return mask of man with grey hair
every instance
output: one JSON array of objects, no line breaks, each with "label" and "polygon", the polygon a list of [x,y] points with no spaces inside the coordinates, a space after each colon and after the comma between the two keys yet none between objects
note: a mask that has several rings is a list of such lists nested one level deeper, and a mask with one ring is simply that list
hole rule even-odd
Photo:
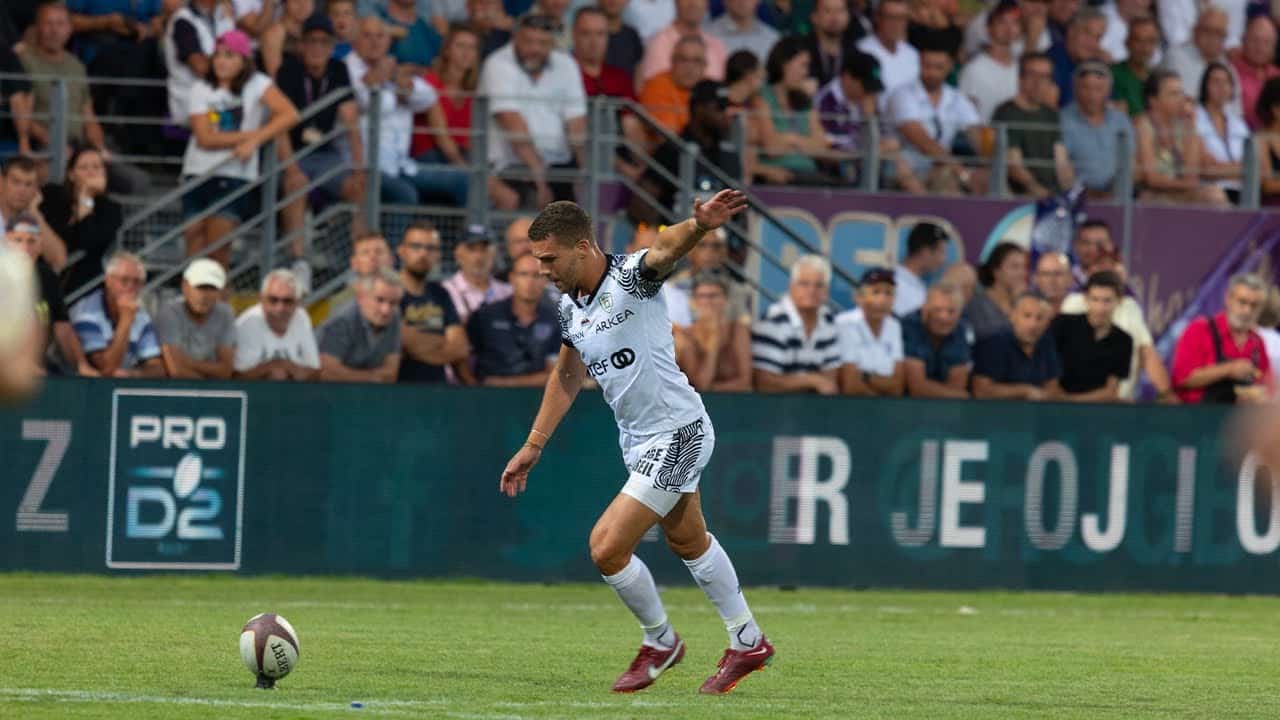
[{"label": "man with grey hair", "polygon": [[260,302],[243,312],[235,322],[236,342],[234,367],[237,378],[304,381],[313,379],[320,367],[319,353],[310,317],[299,304],[300,292],[297,278],[288,269],[276,269],[264,278],[260,292]]},{"label": "man with grey hair", "polygon": [[1071,270],[1070,260],[1064,253],[1055,251],[1041,254],[1037,261],[1032,282],[1034,287],[1050,304],[1055,316],[1060,312],[1063,302],[1071,290],[1074,280]]},{"label": "man with grey hair", "polygon": [[971,349],[961,317],[961,311],[965,302],[962,290],[944,280],[928,289],[924,306],[901,319],[904,357],[903,363],[907,395],[914,397],[961,399],[969,397],[968,386],[972,363]]},{"label": "man with grey hair", "polygon": [[392,383],[397,379],[401,356],[400,318],[399,305],[403,289],[399,276],[389,269],[381,268],[354,280],[355,302],[341,309],[319,328],[320,378],[326,381]]},{"label": "man with grey hair", "polygon": [[165,369],[161,359],[161,348],[149,314],[141,307],[140,297],[146,278],[145,267],[138,256],[125,252],[118,252],[111,256],[106,265],[103,287],[84,297],[70,309],[70,318],[84,351],[93,367],[104,377],[164,377]]},{"label": "man with grey hair", "polygon": [[[1200,87],[1202,77],[1209,63],[1216,61],[1222,62],[1231,71],[1236,89],[1241,86],[1225,53],[1229,19],[1227,13],[1220,7],[1208,4],[1200,13],[1192,30],[1191,39],[1187,42],[1169,47],[1162,67],[1176,73],[1181,80],[1184,91],[1189,94],[1196,93]],[[1230,102],[1233,109],[1239,111],[1238,96]]]},{"label": "man with grey hair", "polygon": [[1059,89],[1059,107],[1063,107],[1070,103],[1073,98],[1072,78],[1077,67],[1087,61],[1104,61],[1105,57],[1101,47],[1101,40],[1106,30],[1107,18],[1100,12],[1091,8],[1085,8],[1076,13],[1068,26],[1064,42],[1052,46],[1047,53],[1054,65],[1054,81]]},{"label": "man with grey hair", "polygon": [[824,395],[838,394],[838,372],[841,362],[838,331],[834,316],[826,306],[829,295],[831,267],[826,259],[817,255],[803,255],[792,264],[790,285],[787,295],[769,307],[763,318],[755,322],[752,328],[752,350],[755,387],[762,392],[814,392]]},{"label": "man with grey hair", "polygon": [[1175,392],[1183,402],[1232,404],[1238,401],[1255,402],[1265,400],[1270,393],[1271,369],[1264,343],[1256,331],[1257,319],[1267,295],[1267,285],[1258,275],[1240,274],[1232,278],[1226,293],[1223,311],[1212,317],[1205,315],[1192,320],[1177,343],[1172,364],[1172,378]]}]

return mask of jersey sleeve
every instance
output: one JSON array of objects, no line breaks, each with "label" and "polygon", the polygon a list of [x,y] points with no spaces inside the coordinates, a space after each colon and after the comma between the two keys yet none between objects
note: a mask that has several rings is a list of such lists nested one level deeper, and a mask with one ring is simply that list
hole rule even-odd
[{"label": "jersey sleeve", "polygon": [[571,327],[571,310],[566,306],[564,298],[562,298],[557,308],[557,313],[561,336],[561,343],[567,347],[576,349],[573,343],[569,339]]},{"label": "jersey sleeve", "polygon": [[647,248],[623,257],[615,273],[615,277],[620,287],[627,293],[640,300],[650,300],[658,295],[667,276],[659,276],[657,272],[645,265],[645,257],[648,252]]}]

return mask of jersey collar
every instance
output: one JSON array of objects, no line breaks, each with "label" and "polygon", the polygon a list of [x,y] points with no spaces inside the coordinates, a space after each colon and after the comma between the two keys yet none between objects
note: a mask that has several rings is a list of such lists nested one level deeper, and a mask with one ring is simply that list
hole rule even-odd
[{"label": "jersey collar", "polygon": [[613,256],[606,253],[604,269],[594,288],[584,302],[580,302],[576,292],[570,294],[570,298],[573,303],[581,309],[584,309],[592,304],[599,291],[608,275],[613,263]]}]

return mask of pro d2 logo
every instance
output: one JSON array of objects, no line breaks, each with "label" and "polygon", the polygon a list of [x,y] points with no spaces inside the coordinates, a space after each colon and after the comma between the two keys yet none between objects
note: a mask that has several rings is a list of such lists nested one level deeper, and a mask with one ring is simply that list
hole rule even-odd
[{"label": "pro d2 logo", "polygon": [[113,402],[106,547],[106,566],[121,569],[236,570],[240,564],[247,398],[244,392],[220,391],[115,390]]}]

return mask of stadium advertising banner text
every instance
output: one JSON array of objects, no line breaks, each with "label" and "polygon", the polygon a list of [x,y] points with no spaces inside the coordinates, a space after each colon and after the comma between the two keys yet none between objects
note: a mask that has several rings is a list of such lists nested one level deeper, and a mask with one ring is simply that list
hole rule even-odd
[{"label": "stadium advertising banner text", "polygon": [[[189,570],[396,576],[472,576],[524,580],[597,580],[585,548],[590,525],[626,478],[609,410],[595,393],[584,392],[531,475],[528,493],[514,502],[499,495],[496,482],[507,457],[523,440],[540,395],[535,391],[471,389],[260,384],[200,389],[70,380],[51,383],[34,405],[1,413],[0,564],[4,569],[109,572]],[[717,395],[706,398],[717,433],[717,450],[700,486],[710,528],[738,557],[743,583],[867,587],[1126,589],[1279,592],[1280,503],[1269,472],[1224,454],[1220,408],[1073,405]],[[661,581],[684,581],[688,572],[663,549],[645,542],[639,550]]]}]

